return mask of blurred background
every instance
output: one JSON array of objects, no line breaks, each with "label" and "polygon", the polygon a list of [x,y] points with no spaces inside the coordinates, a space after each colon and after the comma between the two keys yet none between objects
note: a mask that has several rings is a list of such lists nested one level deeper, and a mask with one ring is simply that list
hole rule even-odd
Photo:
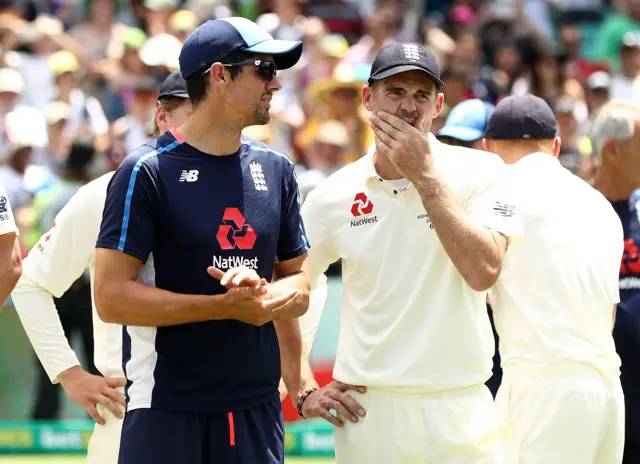
[{"label": "blurred background", "polygon": [[[5,185],[19,225],[24,256],[52,222],[45,212],[67,182],[84,183],[117,167],[124,156],[151,137],[159,83],[177,66],[182,41],[200,24],[208,19],[239,15],[255,20],[276,38],[304,41],[304,54],[298,65],[280,76],[284,88],[273,97],[270,124],[246,129],[246,133],[288,154],[296,164],[303,197],[326,176],[363,155],[373,139],[361,101],[361,87],[366,81],[373,58],[381,47],[394,40],[421,42],[439,59],[445,88],[445,106],[431,131],[441,128],[452,107],[474,97],[494,104],[506,95],[532,93],[545,99],[556,112],[562,139],[561,163],[587,181],[593,173],[590,144],[586,134],[591,118],[611,98],[640,102],[640,0],[109,0],[0,0],[0,181]],[[0,420],[87,418],[84,412],[65,398],[59,385],[50,385],[9,302],[0,315]],[[59,304],[64,325],[85,368],[91,371],[92,335],[88,280],[80,279]],[[339,265],[330,268],[330,296],[312,354],[313,365],[322,382],[329,380],[338,337],[341,286]],[[0,426],[0,443],[20,441],[20,436],[3,434]],[[287,400],[285,414],[289,421],[297,419]]]}]

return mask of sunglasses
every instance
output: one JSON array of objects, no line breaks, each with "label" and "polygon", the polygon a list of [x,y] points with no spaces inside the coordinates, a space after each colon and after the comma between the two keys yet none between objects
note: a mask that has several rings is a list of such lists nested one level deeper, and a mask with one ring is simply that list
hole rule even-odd
[{"label": "sunglasses", "polygon": [[[268,82],[272,81],[276,77],[277,71],[277,67],[274,61],[254,60],[256,61],[248,61],[230,64],[224,64],[225,67],[236,67],[247,66],[251,65],[256,67],[258,74],[260,78]],[[203,74],[205,74],[211,70],[210,66]]]}]

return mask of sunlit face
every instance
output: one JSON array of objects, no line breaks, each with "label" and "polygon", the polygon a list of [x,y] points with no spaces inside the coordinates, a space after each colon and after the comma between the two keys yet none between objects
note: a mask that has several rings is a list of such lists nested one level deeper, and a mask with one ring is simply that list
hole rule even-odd
[{"label": "sunlit face", "polygon": [[374,83],[373,87],[365,86],[363,90],[363,101],[365,108],[375,114],[382,111],[392,114],[413,125],[424,115],[424,124],[421,130],[425,133],[429,132],[433,120],[441,112],[444,95],[438,91],[435,81],[422,71],[409,71],[392,76]]},{"label": "sunlit face", "polygon": [[175,127],[178,127],[187,122],[191,115],[192,111],[192,105],[191,100],[185,98],[180,105],[168,110],[162,104],[158,105],[156,116],[156,123],[161,134]]},{"label": "sunlit face", "polygon": [[[244,65],[242,72],[232,81],[229,87],[228,102],[232,106],[239,116],[244,127],[255,125],[264,125],[268,123],[270,119],[269,111],[271,107],[270,103],[274,93],[280,89],[281,85],[277,77],[269,81],[255,65]],[[265,61],[273,61],[273,58],[268,56],[259,56],[246,59],[249,61],[260,60]]]}]

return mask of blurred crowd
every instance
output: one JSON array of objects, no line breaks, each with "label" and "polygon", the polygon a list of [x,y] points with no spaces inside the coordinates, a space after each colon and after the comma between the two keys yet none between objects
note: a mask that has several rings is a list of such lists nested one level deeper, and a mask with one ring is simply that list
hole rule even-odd
[{"label": "blurred crowd", "polygon": [[[591,146],[588,136],[589,122],[600,107],[612,98],[640,102],[640,0],[171,0],[0,0],[0,180],[7,190],[20,230],[24,255],[36,243],[41,234],[53,226],[55,214],[82,184],[117,167],[125,155],[151,138],[159,84],[177,65],[182,42],[199,24],[211,18],[241,15],[253,19],[276,38],[304,41],[304,56],[294,68],[279,75],[283,88],[273,97],[270,124],[246,128],[246,134],[269,144],[291,157],[298,167],[300,187],[303,195],[328,175],[365,154],[374,138],[361,102],[361,92],[377,50],[393,40],[421,42],[439,59],[444,83],[445,106],[431,130],[438,134],[448,117],[485,119],[476,123],[482,128],[487,117],[451,112],[461,101],[481,99],[480,113],[506,95],[532,93],[545,99],[556,113],[562,139],[561,163],[586,180],[592,175]],[[90,338],[90,317],[79,325],[88,326]]]}]

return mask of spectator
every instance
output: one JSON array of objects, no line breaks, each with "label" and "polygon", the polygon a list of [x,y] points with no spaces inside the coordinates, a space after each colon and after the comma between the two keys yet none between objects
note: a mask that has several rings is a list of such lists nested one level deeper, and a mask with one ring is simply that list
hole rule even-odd
[{"label": "spectator", "polygon": [[633,84],[635,79],[640,71],[640,31],[635,32],[628,32],[623,37],[620,53],[620,59],[621,67],[619,72],[615,72],[611,79],[610,90],[612,99],[618,99],[631,100],[633,97]]}]

